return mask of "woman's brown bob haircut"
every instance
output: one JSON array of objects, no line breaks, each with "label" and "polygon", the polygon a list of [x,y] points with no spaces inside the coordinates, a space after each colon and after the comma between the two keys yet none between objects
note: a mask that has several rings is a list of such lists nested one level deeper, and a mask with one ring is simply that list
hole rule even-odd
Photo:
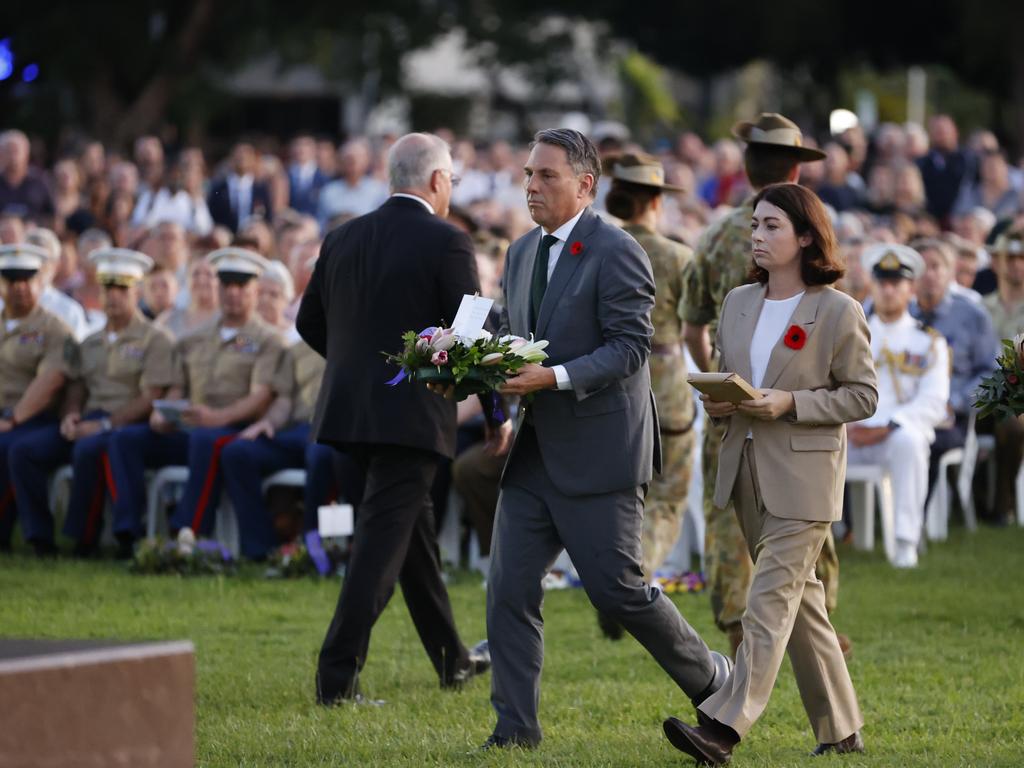
[{"label": "woman's brown bob haircut", "polygon": [[[813,241],[801,250],[801,278],[806,285],[825,285],[834,283],[843,276],[846,268],[837,260],[838,243],[826,208],[814,192],[797,184],[783,183],[766,186],[754,197],[753,206],[764,201],[782,210],[792,223],[796,237],[810,235]],[[756,265],[752,258],[752,266],[748,277],[762,284],[766,284],[768,280],[768,271]]]}]

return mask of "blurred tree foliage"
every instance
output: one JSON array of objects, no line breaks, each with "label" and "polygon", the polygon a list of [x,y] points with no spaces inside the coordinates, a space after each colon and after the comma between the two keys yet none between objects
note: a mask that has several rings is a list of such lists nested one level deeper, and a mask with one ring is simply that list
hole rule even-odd
[{"label": "blurred tree foliage", "polygon": [[[753,59],[768,59],[781,68],[812,72],[815,102],[839,98],[841,72],[866,65],[885,72],[910,64],[943,65],[993,96],[993,124],[1024,148],[1024,47],[1016,41],[1024,20],[1024,4],[1019,0],[887,0],[791,0],[781,3],[751,3],[744,0],[655,0],[637,5],[611,0],[561,0],[556,6],[537,0],[308,0],[299,4],[266,0],[47,0],[7,0],[0,9],[0,38],[9,37],[17,62],[38,62],[42,70],[28,100],[17,75],[0,84],[0,108],[23,124],[75,121],[106,139],[122,139],[152,128],[169,114],[184,115],[218,107],[214,73],[229,71],[255,56],[274,51],[283,64],[313,61],[329,76],[359,89],[369,71],[383,93],[399,84],[401,55],[456,27],[465,28],[468,40],[477,41],[480,59],[522,65],[534,76],[550,78],[572,64],[558,52],[571,33],[565,24],[551,24],[551,15],[604,21],[611,37],[623,39],[658,64],[701,77],[736,68]],[[643,92],[651,81],[649,72],[633,72],[632,81]],[[647,103],[663,118],[660,95]]]}]

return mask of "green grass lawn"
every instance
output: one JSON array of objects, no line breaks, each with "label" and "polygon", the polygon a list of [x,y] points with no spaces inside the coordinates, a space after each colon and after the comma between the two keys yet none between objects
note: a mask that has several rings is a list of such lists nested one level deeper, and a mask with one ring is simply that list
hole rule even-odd
[{"label": "green grass lawn", "polygon": [[[256,568],[228,578],[135,577],[113,562],[42,562],[16,555],[0,558],[0,634],[52,638],[191,639],[197,648],[197,764],[204,766],[476,766],[507,765],[592,766],[690,765],[661,735],[661,721],[670,713],[694,721],[686,699],[632,639],[614,643],[602,639],[585,595],[577,590],[550,593],[545,604],[547,650],[542,701],[545,740],[538,750],[472,754],[492,728],[488,679],[475,680],[459,693],[441,692],[398,593],[376,627],[363,680],[365,693],[388,702],[383,708],[345,706],[326,710],[312,704],[315,657],[338,595],[338,581],[264,581]],[[854,640],[851,671],[865,716],[866,755],[822,758],[822,766],[1024,766],[1024,531],[983,529],[971,537],[958,529],[948,543],[932,547],[917,570],[903,573],[889,568],[878,554],[866,555],[841,547],[842,583],[835,625]],[[735,754],[734,766],[807,765],[813,744],[787,660],[767,712]],[[467,644],[484,637],[484,593],[477,576],[459,574],[450,588],[459,625]],[[724,637],[712,626],[706,594],[674,597],[677,605],[715,649],[725,649]]]}]

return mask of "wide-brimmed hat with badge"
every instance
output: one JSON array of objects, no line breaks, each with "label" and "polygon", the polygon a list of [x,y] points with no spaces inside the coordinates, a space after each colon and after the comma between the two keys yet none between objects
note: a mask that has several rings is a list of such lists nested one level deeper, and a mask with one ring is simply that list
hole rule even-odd
[{"label": "wide-brimmed hat with badge", "polygon": [[88,261],[95,266],[97,281],[103,285],[112,286],[128,287],[137,283],[153,268],[154,263],[152,259],[145,254],[135,250],[124,248],[113,247],[97,249],[88,256]]},{"label": "wide-brimmed hat with badge", "polygon": [[862,253],[862,261],[866,269],[870,269],[875,279],[902,279],[915,280],[923,274],[925,267],[924,261],[920,254],[913,248],[900,244],[883,243],[870,246]]},{"label": "wide-brimmed hat with badge", "polygon": [[215,250],[208,255],[207,259],[213,266],[222,282],[229,283],[244,283],[261,276],[268,266],[268,262],[263,256],[249,249],[231,246]]},{"label": "wide-brimmed hat with badge", "polygon": [[11,281],[28,279],[34,276],[50,258],[49,252],[43,247],[29,243],[17,243],[0,246],[0,276],[6,280]]},{"label": "wide-brimmed hat with badge", "polygon": [[653,156],[641,153],[624,153],[605,160],[605,171],[611,179],[673,192],[687,192],[684,188],[666,183],[664,167],[659,159]]},{"label": "wide-brimmed hat with badge", "polygon": [[803,134],[795,123],[778,113],[761,113],[755,121],[740,121],[732,127],[732,135],[750,145],[775,150],[796,156],[802,162],[811,162],[824,159],[826,155],[823,151],[803,146]]}]

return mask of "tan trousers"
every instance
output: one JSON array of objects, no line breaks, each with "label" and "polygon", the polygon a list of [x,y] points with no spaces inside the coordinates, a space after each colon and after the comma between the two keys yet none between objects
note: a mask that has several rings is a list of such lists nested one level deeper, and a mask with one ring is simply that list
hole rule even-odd
[{"label": "tan trousers", "polygon": [[746,441],[732,498],[755,565],[746,610],[742,618],[743,640],[738,649],[734,671],[722,689],[701,704],[700,710],[744,737],[765,709],[779,671],[784,652],[788,650],[808,719],[819,743],[836,743],[862,728],[863,720],[845,661],[825,606],[825,591],[815,574],[815,564],[828,532],[829,523],[782,519],[765,510],[758,483],[751,441]]}]

